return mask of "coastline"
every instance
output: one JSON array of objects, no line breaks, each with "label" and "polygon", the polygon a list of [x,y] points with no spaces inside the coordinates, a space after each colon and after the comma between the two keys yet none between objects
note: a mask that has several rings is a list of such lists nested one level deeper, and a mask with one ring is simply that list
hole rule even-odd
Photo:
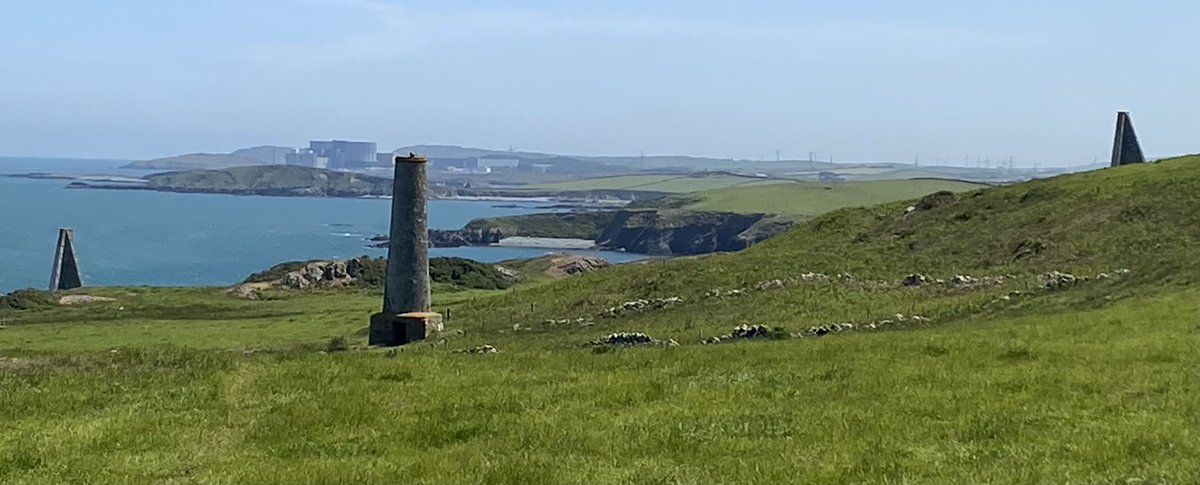
[{"label": "coastline", "polygon": [[[333,194],[320,194],[306,193],[285,189],[278,190],[268,189],[230,189],[190,188],[151,186],[143,179],[112,177],[45,176],[28,174],[3,174],[7,177],[39,179],[61,179],[70,181],[64,188],[73,189],[116,190],[144,190],[168,193],[197,194],[216,194],[240,196],[291,197],[302,198],[336,198],[382,200],[391,200],[391,195]],[[431,194],[430,200],[442,200],[480,202],[536,203],[547,204],[568,204],[573,208],[611,209],[620,208],[628,204],[628,200],[601,200],[572,197],[538,196],[466,195],[443,195]]]},{"label": "coastline", "polygon": [[528,248],[549,249],[564,249],[583,250],[596,249],[597,247],[594,241],[585,239],[565,238],[537,237],[514,236],[503,238],[497,243],[488,246],[495,247]]}]

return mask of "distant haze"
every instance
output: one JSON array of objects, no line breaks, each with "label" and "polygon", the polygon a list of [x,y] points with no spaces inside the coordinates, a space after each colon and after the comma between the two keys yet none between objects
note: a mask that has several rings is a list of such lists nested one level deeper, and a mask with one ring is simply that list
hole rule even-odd
[{"label": "distant haze", "polygon": [[74,1],[48,0],[0,4],[0,107],[0,155],[144,159],[193,152],[224,152],[255,145],[305,146],[309,139],[371,139],[383,149],[415,144],[449,144],[583,155],[684,154],[725,158],[790,159],[881,160],[961,164],[964,158],[1015,159],[1017,166],[1085,164],[1108,158],[1116,110],[1129,110],[1146,153],[1155,156],[1200,151],[1200,1],[1170,0],[1127,3],[1087,0],[1019,1],[662,1],[482,2],[347,0]]}]

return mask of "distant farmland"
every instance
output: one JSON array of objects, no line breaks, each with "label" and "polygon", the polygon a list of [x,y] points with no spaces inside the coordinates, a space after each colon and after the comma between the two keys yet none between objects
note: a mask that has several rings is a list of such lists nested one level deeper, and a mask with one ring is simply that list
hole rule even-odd
[{"label": "distant farmland", "polygon": [[918,197],[942,190],[961,192],[987,187],[983,184],[949,180],[917,179],[828,183],[796,182],[739,186],[670,196],[664,199],[649,202],[647,206],[685,208],[685,209],[747,213],[769,213],[796,216],[813,216],[844,207],[865,206]]},{"label": "distant farmland", "polygon": [[534,187],[539,189],[560,190],[635,190],[675,193],[683,193],[737,187],[758,186],[793,183],[794,181],[783,179],[774,179],[735,175],[726,173],[713,173],[709,174],[650,174],[592,178],[543,184]]}]

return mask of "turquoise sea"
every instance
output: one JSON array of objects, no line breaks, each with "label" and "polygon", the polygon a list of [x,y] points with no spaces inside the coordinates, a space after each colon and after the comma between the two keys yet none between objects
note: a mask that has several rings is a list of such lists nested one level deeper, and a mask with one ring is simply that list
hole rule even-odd
[{"label": "turquoise sea", "polygon": [[[76,247],[86,285],[121,286],[217,286],[234,284],[252,273],[284,261],[385,255],[387,250],[368,248],[366,238],[387,232],[390,200],[265,197],[79,189],[66,189],[67,180],[41,180],[0,177],[0,293],[26,287],[47,287],[59,227],[75,229]],[[37,172],[141,176],[149,172],[117,169],[127,161],[99,160],[0,158],[0,174]],[[430,224],[432,228],[455,229],[475,218],[536,212],[542,203],[519,203],[517,208],[493,206],[510,202],[430,201]],[[457,256],[488,262],[537,256],[551,252],[597,255],[613,262],[626,262],[643,256],[618,252],[552,250],[524,248],[467,247],[432,249],[432,256]]]}]

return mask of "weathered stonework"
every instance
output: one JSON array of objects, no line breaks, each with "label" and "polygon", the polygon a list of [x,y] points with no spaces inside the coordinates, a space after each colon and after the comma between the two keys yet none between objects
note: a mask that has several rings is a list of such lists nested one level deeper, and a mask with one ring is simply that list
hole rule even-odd
[{"label": "weathered stonework", "polygon": [[442,316],[438,313],[428,312],[412,312],[395,315],[386,313],[373,314],[371,318],[368,338],[371,345],[391,346],[404,344],[425,339],[440,332],[444,329]]},{"label": "weathered stonework", "polygon": [[394,346],[422,339],[442,330],[442,316],[430,312],[431,302],[428,252],[429,246],[427,203],[428,188],[426,179],[427,161],[425,157],[410,154],[406,157],[395,157],[391,222],[388,244],[388,262],[383,311],[372,316],[368,341],[371,345]]}]

